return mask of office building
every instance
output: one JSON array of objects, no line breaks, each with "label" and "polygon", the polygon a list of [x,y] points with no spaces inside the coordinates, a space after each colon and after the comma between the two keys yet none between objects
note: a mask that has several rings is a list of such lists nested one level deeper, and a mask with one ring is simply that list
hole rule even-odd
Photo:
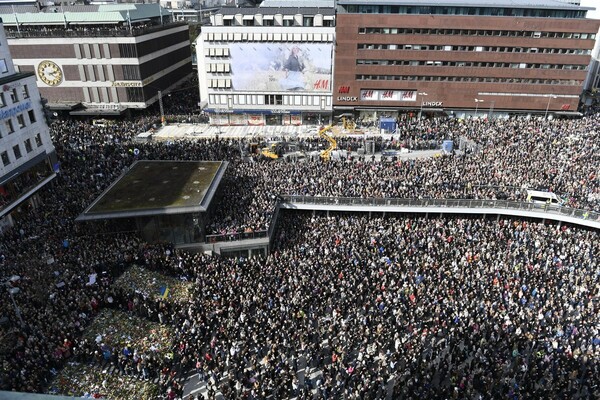
[{"label": "office building", "polygon": [[187,23],[172,22],[171,13],[156,4],[135,4],[52,6],[40,8],[27,6],[11,7],[0,7],[0,16],[4,22],[9,45],[17,71],[35,73],[42,97],[48,99],[48,106],[52,109],[69,111],[73,114],[120,114],[129,109],[144,109],[158,100],[159,92],[164,94],[192,75],[191,50]]},{"label": "office building", "polygon": [[335,12],[332,1],[314,3],[322,7],[270,7],[268,2],[264,2],[261,7],[243,8],[223,7],[211,17],[211,25],[202,27],[202,32],[196,42],[200,95],[212,124],[223,125],[292,125],[325,123],[329,121],[332,113],[332,93],[333,51],[335,39]]},{"label": "office building", "polygon": [[55,178],[58,167],[55,150],[50,137],[41,99],[36,84],[36,78],[34,72],[16,72],[11,56],[2,24],[0,23],[0,185],[0,233],[12,225],[15,218],[19,218],[22,207],[35,207],[42,201],[37,193],[41,188]]},{"label": "office building", "polygon": [[338,0],[334,87],[334,110],[336,114],[351,112],[364,119],[377,119],[383,115],[394,117],[403,114],[414,115],[418,113],[468,115],[508,114],[520,112],[544,114],[548,111],[555,114],[576,115],[600,21],[585,18],[589,8],[551,0],[482,0],[470,2],[455,0],[421,1],[395,0]]}]

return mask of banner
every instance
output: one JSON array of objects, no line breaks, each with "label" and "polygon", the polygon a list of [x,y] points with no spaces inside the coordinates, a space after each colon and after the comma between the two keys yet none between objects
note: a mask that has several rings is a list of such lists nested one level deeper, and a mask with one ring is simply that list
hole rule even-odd
[{"label": "banner", "polygon": [[416,101],[417,97],[417,92],[412,90],[378,90],[364,89],[360,91],[360,101],[387,101],[408,102],[412,102]]},{"label": "banner", "polygon": [[242,114],[231,114],[229,117],[229,121],[230,125],[246,125],[247,123],[247,119],[246,115]]},{"label": "banner", "polygon": [[276,92],[280,91],[327,92],[331,90],[332,76],[332,43],[232,43],[230,47],[232,78],[233,89],[241,91],[263,91]]},{"label": "banner", "polygon": [[227,114],[219,114],[215,113],[210,116],[210,121],[211,125],[228,125],[229,123],[229,119]]},{"label": "banner", "polygon": [[259,114],[248,114],[248,124],[251,125],[256,126],[260,126],[265,125],[264,119],[263,115]]},{"label": "banner", "polygon": [[297,126],[301,125],[302,121],[301,116],[297,114],[293,114],[289,117],[291,117],[291,125],[293,125]]}]

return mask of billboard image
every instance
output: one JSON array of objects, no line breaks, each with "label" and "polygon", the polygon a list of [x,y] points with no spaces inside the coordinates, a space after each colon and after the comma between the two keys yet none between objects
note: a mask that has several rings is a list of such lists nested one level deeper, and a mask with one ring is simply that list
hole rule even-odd
[{"label": "billboard image", "polygon": [[411,102],[416,101],[417,96],[417,92],[413,90],[360,90],[360,101],[394,101]]},{"label": "billboard image", "polygon": [[244,91],[296,91],[325,92],[330,91],[332,77],[332,44],[298,43],[235,43],[230,46],[232,81],[233,89]]}]

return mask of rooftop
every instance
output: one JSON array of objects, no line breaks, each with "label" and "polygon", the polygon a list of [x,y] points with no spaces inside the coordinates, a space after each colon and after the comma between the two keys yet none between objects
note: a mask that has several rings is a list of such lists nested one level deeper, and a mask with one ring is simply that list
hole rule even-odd
[{"label": "rooftop", "polygon": [[319,14],[326,15],[334,15],[336,10],[332,7],[315,7],[315,2],[313,2],[311,7],[258,7],[246,8],[224,7],[218,10],[217,14],[228,15],[234,15],[238,14],[247,15],[253,15],[257,14],[268,15],[282,14],[283,15],[296,15],[294,14],[311,15]]},{"label": "rooftop", "polygon": [[76,220],[90,220],[172,214],[179,214],[206,211],[227,166],[227,162],[217,161],[138,161],[91,204]]},{"label": "rooftop", "polygon": [[335,7],[335,0],[264,0],[259,7],[304,7],[313,8],[317,7],[324,8],[331,8]]},{"label": "rooftop", "polygon": [[60,25],[66,22],[77,24],[109,24],[124,23],[130,20],[134,22],[162,16],[167,17],[172,13],[156,4],[124,4],[104,5],[91,5],[59,6],[45,7],[38,10],[36,7],[28,6],[18,6],[14,7],[14,12],[12,6],[0,6],[0,17],[6,26],[16,24],[16,20],[20,25],[29,24],[55,24]]}]

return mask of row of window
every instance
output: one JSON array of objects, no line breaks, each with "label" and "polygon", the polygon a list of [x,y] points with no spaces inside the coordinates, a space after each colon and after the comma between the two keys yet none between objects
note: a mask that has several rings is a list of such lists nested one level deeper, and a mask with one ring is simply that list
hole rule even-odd
[{"label": "row of window", "polygon": [[208,87],[209,88],[231,88],[232,86],[232,80],[230,79],[210,79],[207,81]]},{"label": "row of window", "polygon": [[223,26],[273,26],[292,27],[296,26],[311,27],[317,26],[328,27],[334,27],[334,21],[330,19],[323,19],[321,25],[315,25],[314,21],[314,17],[303,17],[302,20],[298,20],[289,18],[285,18],[278,20],[271,18],[264,18],[260,21],[256,19],[243,19],[242,21],[238,21],[232,18],[228,19],[223,19]]},{"label": "row of window", "polygon": [[[19,160],[22,156],[21,145],[17,144],[13,146],[12,151],[14,157],[14,161]],[[8,166],[11,162],[11,158],[7,150],[1,153],[0,157],[4,166]],[[33,151],[33,147],[31,139],[27,138],[23,143],[24,148],[27,154]],[[41,147],[43,143],[42,144],[41,134],[37,133],[34,139],[37,147]]]},{"label": "row of window", "polygon": [[358,50],[410,50],[433,51],[458,51],[481,52],[485,52],[524,53],[559,54],[591,55],[591,50],[587,49],[568,49],[548,48],[526,47],[491,46],[436,45],[418,44],[388,44],[366,43],[360,43],[356,46]]},{"label": "row of window", "polygon": [[358,29],[359,34],[406,34],[410,35],[414,34],[427,35],[443,35],[447,36],[451,35],[468,36],[496,36],[513,37],[536,38],[582,39],[593,39],[597,38],[595,33],[552,32],[530,31],[498,30],[484,30],[462,29],[439,29],[417,28],[399,28],[377,27],[362,27]]},{"label": "row of window", "polygon": [[[28,99],[30,96],[29,91],[27,85],[23,85],[17,88],[13,88],[9,91],[3,92],[0,93],[0,108],[10,105],[6,101],[5,94],[8,94],[10,96],[11,104],[14,104],[22,100]],[[18,88],[20,88],[21,95],[19,98],[19,92]]]},{"label": "row of window", "polygon": [[388,5],[341,5],[349,13],[378,14],[409,14],[442,15],[502,16],[519,17],[552,18],[585,18],[587,12],[583,10],[540,9],[532,8],[490,7],[459,7],[437,6],[410,6]]},{"label": "row of window", "polygon": [[231,67],[229,63],[207,63],[206,66],[206,72],[217,73],[221,73],[225,72],[227,73],[231,72]]},{"label": "row of window", "polygon": [[237,41],[276,42],[333,42],[334,38],[334,33],[292,33],[270,32],[258,32],[254,33],[250,32],[209,32],[205,34],[207,42],[233,42]]},{"label": "row of window", "polygon": [[[15,127],[12,118],[7,118],[4,122],[5,128],[8,135],[15,133]],[[16,119],[20,129],[26,128],[27,124],[24,113],[16,115]],[[29,119],[29,123],[32,124],[36,122],[37,120],[35,116],[35,112],[32,110],[28,110],[27,112]],[[0,132],[0,140],[3,136],[1,130]]]},{"label": "row of window", "polygon": [[[91,59],[93,58],[100,59],[104,58],[109,59],[111,58],[109,43],[102,43],[104,44],[95,43],[91,44],[86,43],[82,44],[74,44],[74,50],[76,58],[81,59]],[[134,51],[135,53],[135,45],[127,44],[123,45],[121,44],[118,46],[133,46]],[[135,55],[131,56],[135,58]],[[122,55],[121,57],[126,57]]]},{"label": "row of window", "polygon": [[456,82],[476,82],[499,83],[522,84],[540,84],[574,86],[581,86],[583,82],[580,80],[554,79],[540,79],[522,78],[488,77],[444,76],[421,76],[389,75],[356,75],[356,80],[366,81],[381,80],[422,81],[433,81]]},{"label": "row of window", "polygon": [[231,108],[237,105],[273,105],[296,106],[308,106],[325,108],[327,106],[331,106],[331,96],[315,95],[287,95],[273,94],[267,95],[245,94],[235,94],[231,95],[225,94],[209,94],[209,104],[214,105],[221,105]]},{"label": "row of window", "polygon": [[433,66],[456,67],[473,67],[496,68],[515,68],[538,69],[580,70],[587,70],[588,66],[586,65],[560,64],[542,64],[520,63],[486,62],[456,61],[436,61],[414,60],[389,60],[367,59],[359,59],[355,61],[357,65],[373,65],[396,66]]}]

